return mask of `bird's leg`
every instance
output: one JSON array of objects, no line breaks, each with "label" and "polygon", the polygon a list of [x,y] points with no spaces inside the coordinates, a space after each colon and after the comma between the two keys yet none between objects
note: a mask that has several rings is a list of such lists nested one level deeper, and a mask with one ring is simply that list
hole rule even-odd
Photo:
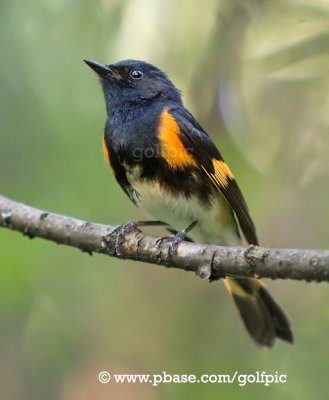
[{"label": "bird's leg", "polygon": [[113,229],[110,233],[111,235],[116,234],[120,235],[121,234],[125,234],[130,232],[143,226],[154,226],[167,225],[167,224],[161,221],[129,221],[129,222],[119,225]]},{"label": "bird's leg", "polygon": [[129,222],[116,226],[110,233],[106,235],[103,239],[105,242],[110,241],[106,239],[109,238],[113,237],[113,235],[116,235],[115,246],[116,250],[122,244],[124,239],[127,234],[143,226],[154,226],[167,225],[167,224],[161,221],[129,221]]},{"label": "bird's leg", "polygon": [[198,221],[196,220],[195,220],[186,228],[181,231],[176,233],[172,236],[162,237],[157,240],[157,244],[164,242],[162,241],[167,241],[168,243],[168,252],[166,258],[168,260],[172,257],[179,243],[185,240],[187,236],[188,233],[197,225]]}]

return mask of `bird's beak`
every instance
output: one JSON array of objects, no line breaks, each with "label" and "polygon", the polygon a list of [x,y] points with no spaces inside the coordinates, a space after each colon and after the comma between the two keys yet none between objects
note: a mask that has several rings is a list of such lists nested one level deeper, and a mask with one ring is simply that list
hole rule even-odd
[{"label": "bird's beak", "polygon": [[101,64],[91,60],[84,59],[83,61],[91,68],[101,77],[105,78],[106,77],[112,77],[114,72],[109,66],[105,64]]}]

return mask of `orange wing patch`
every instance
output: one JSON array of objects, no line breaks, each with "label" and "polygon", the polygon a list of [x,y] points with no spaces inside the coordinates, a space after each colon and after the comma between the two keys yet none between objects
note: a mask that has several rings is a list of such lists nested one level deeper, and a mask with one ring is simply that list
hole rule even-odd
[{"label": "orange wing patch", "polygon": [[158,130],[158,138],[160,142],[161,146],[160,154],[162,158],[166,161],[169,167],[174,170],[183,169],[188,166],[196,166],[196,162],[194,160],[191,154],[187,151],[179,137],[179,127],[173,116],[169,113],[167,107],[161,112]]},{"label": "orange wing patch", "polygon": [[104,160],[108,165],[110,165],[110,161],[109,154],[105,140],[105,136],[103,136],[102,143],[103,154]]},{"label": "orange wing patch", "polygon": [[214,171],[214,173],[210,173],[203,167],[202,167],[210,179],[215,185],[216,186],[221,187],[225,187],[229,184],[229,180],[234,180],[234,176],[225,162],[220,160],[214,159],[212,160]]}]

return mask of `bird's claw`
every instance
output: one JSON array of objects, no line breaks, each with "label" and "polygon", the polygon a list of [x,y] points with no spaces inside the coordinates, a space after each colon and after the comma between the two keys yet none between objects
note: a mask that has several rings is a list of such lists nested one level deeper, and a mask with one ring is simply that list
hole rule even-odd
[{"label": "bird's claw", "polygon": [[185,229],[171,236],[168,236],[160,237],[156,242],[157,245],[161,244],[165,241],[167,242],[168,246],[166,257],[165,256],[166,261],[169,261],[173,256],[179,244],[186,239],[187,235],[187,234],[197,223],[197,221],[195,221],[191,224]]},{"label": "bird's claw", "polygon": [[113,229],[106,235],[102,239],[105,246],[112,242],[113,244],[115,254],[120,255],[120,247],[125,240],[125,236],[131,232],[135,231],[140,232],[139,227],[144,226],[150,226],[167,225],[161,221],[131,221],[117,226]]},{"label": "bird's claw", "polygon": [[124,241],[127,234],[133,231],[138,229],[139,224],[139,221],[131,221],[117,226],[102,238],[102,245],[105,247],[109,247],[113,249],[113,253],[119,255],[120,253],[120,247]]}]

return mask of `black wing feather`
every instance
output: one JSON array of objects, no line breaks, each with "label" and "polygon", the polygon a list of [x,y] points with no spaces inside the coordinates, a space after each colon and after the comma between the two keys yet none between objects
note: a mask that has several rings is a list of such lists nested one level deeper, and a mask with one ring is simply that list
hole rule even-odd
[{"label": "black wing feather", "polygon": [[185,147],[194,157],[201,169],[214,186],[221,192],[233,209],[239,222],[242,231],[248,243],[258,245],[258,240],[255,227],[250,215],[246,202],[233,176],[226,165],[225,166],[229,173],[223,181],[223,176],[217,176],[213,161],[216,160],[224,163],[223,158],[210,138],[190,113],[184,107],[174,107],[169,109],[170,114],[174,117],[180,128],[180,137]]}]

